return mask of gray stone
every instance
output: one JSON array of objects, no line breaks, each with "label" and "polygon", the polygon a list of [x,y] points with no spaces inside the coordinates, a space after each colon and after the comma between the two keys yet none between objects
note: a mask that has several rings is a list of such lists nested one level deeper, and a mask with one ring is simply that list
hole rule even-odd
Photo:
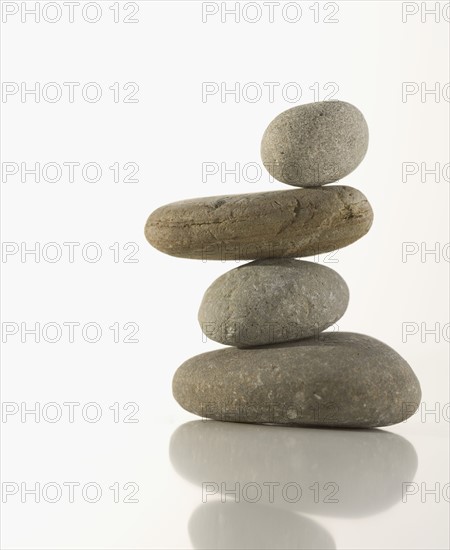
[{"label": "gray stone", "polygon": [[326,329],[342,317],[348,305],[349,297],[348,287],[339,274],[327,267],[311,262],[292,259],[275,259],[255,261],[229,271],[214,281],[206,291],[199,310],[198,318],[203,331],[208,338],[224,344],[242,347],[285,342],[311,337]]},{"label": "gray stone", "polygon": [[351,104],[341,101],[324,101],[294,107],[283,112],[270,123],[263,136],[261,146],[261,156],[264,165],[271,175],[278,180],[291,185],[304,187],[317,186],[337,181],[352,172],[364,158],[368,147],[368,129],[367,124],[361,112]]},{"label": "gray stone", "polygon": [[199,416],[225,421],[346,427],[379,427],[401,422],[413,414],[420,402],[421,396],[420,384],[411,368],[393,349],[371,337],[353,333],[325,332],[315,338],[289,343],[245,349],[229,348],[206,353],[193,357],[181,365],[173,377],[173,396],[183,408]]},{"label": "gray stone", "polygon": [[146,239],[157,249],[172,256],[205,260],[248,260],[268,258],[285,258],[309,256],[338,249],[353,243],[367,233],[373,221],[373,213],[367,198],[358,190],[345,186],[332,186],[324,188],[300,189],[191,199],[168,204],[157,209],[149,216],[145,228]]}]

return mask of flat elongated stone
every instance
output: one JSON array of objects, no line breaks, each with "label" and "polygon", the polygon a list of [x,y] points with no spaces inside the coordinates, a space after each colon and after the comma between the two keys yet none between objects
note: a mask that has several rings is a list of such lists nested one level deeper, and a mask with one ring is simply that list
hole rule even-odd
[{"label": "flat elongated stone", "polygon": [[350,173],[360,164],[366,153],[368,146],[368,129],[367,124],[361,112],[351,104],[341,101],[324,101],[297,106],[282,112],[268,126],[263,136],[261,146],[261,157],[266,168],[273,177],[280,181],[291,185],[304,187],[317,186],[337,181]]},{"label": "flat elongated stone", "polygon": [[353,243],[367,233],[372,223],[373,213],[369,202],[359,190],[345,186],[332,186],[327,188],[313,189],[303,189],[199,198],[172,203],[159,208],[150,215],[145,226],[145,234],[148,241],[157,249],[173,256],[206,260],[247,260],[269,258],[285,258],[309,256],[338,249]]},{"label": "flat elongated stone", "polygon": [[349,299],[348,287],[339,274],[327,267],[316,263],[292,259],[275,259],[255,261],[229,271],[214,281],[206,291],[200,307],[198,317],[203,332],[211,339],[224,344],[242,347],[293,341],[314,336],[330,326],[342,317],[347,307]]},{"label": "flat elongated stone", "polygon": [[176,371],[173,381],[173,396],[183,408],[197,415],[218,420],[242,422],[331,426],[340,427],[378,427],[398,423],[412,415],[420,403],[421,393],[419,382],[409,365],[392,348],[369,336],[353,333],[325,332],[314,338],[291,343],[245,349],[229,348],[201,354],[188,360]]}]

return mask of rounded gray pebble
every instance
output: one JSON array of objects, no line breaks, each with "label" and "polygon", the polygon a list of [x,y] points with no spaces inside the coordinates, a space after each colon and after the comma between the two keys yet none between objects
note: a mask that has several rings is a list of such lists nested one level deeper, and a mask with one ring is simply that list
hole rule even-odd
[{"label": "rounded gray pebble", "polygon": [[325,332],[318,337],[295,342],[247,349],[227,348],[198,355],[188,360],[179,367],[173,378],[173,394],[178,403],[188,411],[200,416],[224,421],[364,428],[386,426],[402,422],[412,415],[420,404],[421,394],[420,384],[407,362],[390,347],[371,337],[355,333]]},{"label": "rounded gray pebble", "polygon": [[313,187],[337,181],[352,172],[362,161],[367,151],[369,138],[368,127],[363,115],[358,109],[349,103],[341,101],[324,101],[297,106],[283,112],[270,123],[263,136],[261,146],[261,155],[264,166],[275,179],[290,185],[304,187]]},{"label": "rounded gray pebble", "polygon": [[316,335],[330,326],[342,317],[348,305],[349,293],[346,283],[334,270],[316,263],[292,259],[276,259],[255,261],[229,271],[214,281],[206,291],[199,310],[198,317],[202,330],[207,337],[222,344],[243,347],[292,341]]}]

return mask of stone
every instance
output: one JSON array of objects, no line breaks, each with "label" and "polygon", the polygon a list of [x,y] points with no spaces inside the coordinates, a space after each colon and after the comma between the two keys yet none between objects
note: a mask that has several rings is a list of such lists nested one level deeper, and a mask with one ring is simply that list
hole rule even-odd
[{"label": "stone", "polygon": [[198,317],[202,330],[207,337],[222,344],[242,347],[286,342],[314,336],[331,326],[342,317],[348,305],[349,293],[346,283],[334,270],[316,263],[292,259],[257,260],[236,268],[217,278],[206,291],[200,307]]},{"label": "stone", "polygon": [[386,426],[402,422],[412,415],[419,405],[421,397],[420,384],[408,363],[390,347],[375,339],[361,334],[341,332],[323,332],[318,337],[294,342],[246,349],[228,348],[205,353],[189,359],[178,368],[173,378],[173,395],[180,405],[189,412],[216,420],[240,422],[364,428]]},{"label": "stone", "polygon": [[362,161],[367,151],[369,134],[367,124],[361,112],[349,103],[341,101],[323,101],[297,106],[282,112],[268,126],[263,136],[261,144],[261,155],[264,166],[275,179],[291,185],[304,187],[317,186],[337,181],[352,172]]},{"label": "stone", "polygon": [[309,256],[342,248],[356,241],[368,232],[373,220],[373,212],[367,199],[359,190],[346,186],[333,186],[325,188],[300,189],[191,199],[173,203],[160,207],[149,216],[145,228],[145,235],[150,244],[162,252],[178,257],[207,260],[248,260],[270,258],[285,258]]}]

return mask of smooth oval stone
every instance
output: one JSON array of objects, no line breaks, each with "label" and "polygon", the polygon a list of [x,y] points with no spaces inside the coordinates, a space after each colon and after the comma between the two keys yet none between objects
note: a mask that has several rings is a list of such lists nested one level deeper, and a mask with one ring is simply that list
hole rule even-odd
[{"label": "smooth oval stone", "polygon": [[160,207],[149,216],[145,228],[146,239],[157,249],[172,256],[206,260],[244,260],[309,256],[338,249],[353,243],[367,233],[373,221],[373,213],[367,198],[358,190],[344,185],[317,189],[302,189],[190,199],[173,203]]},{"label": "smooth oval stone", "polygon": [[334,270],[316,263],[292,259],[276,259],[255,261],[229,271],[214,281],[206,291],[200,307],[198,317],[202,330],[207,337],[220,343],[242,347],[286,342],[314,336],[330,326],[342,317],[348,305],[349,293],[346,283]]},{"label": "smooth oval stone", "polygon": [[366,153],[368,146],[368,129],[367,124],[361,112],[351,104],[341,101],[324,101],[294,107],[283,112],[270,123],[263,136],[261,146],[261,155],[264,166],[275,179],[291,185],[304,187],[317,186],[337,181],[350,173],[360,164]]},{"label": "smooth oval stone", "polygon": [[189,359],[178,368],[173,378],[173,394],[178,403],[188,411],[200,416],[224,421],[345,427],[380,427],[402,422],[414,413],[420,403],[421,393],[420,384],[407,362],[390,347],[371,337],[354,333],[324,332],[318,337],[295,342],[247,349],[229,348],[205,353]]}]

